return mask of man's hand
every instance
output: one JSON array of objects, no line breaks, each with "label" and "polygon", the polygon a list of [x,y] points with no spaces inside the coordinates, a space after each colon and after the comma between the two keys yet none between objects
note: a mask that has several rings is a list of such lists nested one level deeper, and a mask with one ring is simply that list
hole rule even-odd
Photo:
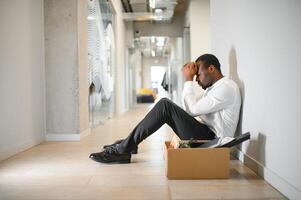
[{"label": "man's hand", "polygon": [[194,62],[191,62],[187,63],[183,66],[181,70],[183,74],[185,81],[192,81],[194,76],[197,74],[198,70],[197,64]]}]

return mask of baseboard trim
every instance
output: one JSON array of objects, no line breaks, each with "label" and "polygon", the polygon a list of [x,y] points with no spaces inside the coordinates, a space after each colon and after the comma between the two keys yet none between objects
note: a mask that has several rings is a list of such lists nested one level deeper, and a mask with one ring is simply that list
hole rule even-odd
[{"label": "baseboard trim", "polygon": [[92,134],[91,133],[91,128],[87,128],[79,134],[65,133],[58,133],[60,134],[52,133],[47,133],[45,137],[45,141],[79,141],[88,135]]},{"label": "baseboard trim", "polygon": [[301,193],[299,189],[294,186],[286,180],[270,169],[264,166],[259,162],[250,156],[246,154],[239,149],[235,147],[233,149],[234,156],[238,159],[245,165],[252,170],[258,175],[268,182],[270,184],[281,193],[288,198],[293,200],[297,200],[301,199]]},{"label": "baseboard trim", "polygon": [[14,145],[10,145],[9,147],[0,147],[0,161],[2,161],[8,158],[26,150],[39,144],[40,144],[45,141],[78,141],[91,134],[91,128],[87,128],[79,134],[46,134],[45,138],[42,137],[34,139],[29,140],[18,144],[14,143]]},{"label": "baseboard trim", "polygon": [[43,142],[44,141],[43,138],[38,138],[40,139],[32,139],[25,142],[14,145],[12,145],[7,148],[0,148],[0,161],[4,160],[8,158],[26,150]]},{"label": "baseboard trim", "polygon": [[62,134],[63,133],[58,134],[52,133],[47,133],[45,137],[45,141],[79,141],[80,139],[80,134],[70,134],[66,133]]}]

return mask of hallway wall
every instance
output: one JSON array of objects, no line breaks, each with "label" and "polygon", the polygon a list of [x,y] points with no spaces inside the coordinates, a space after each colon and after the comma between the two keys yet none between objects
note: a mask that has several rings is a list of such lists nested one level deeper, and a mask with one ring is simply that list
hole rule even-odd
[{"label": "hallway wall", "polygon": [[122,14],[123,10],[121,2],[121,1],[110,0],[110,4],[111,3],[115,13],[115,34],[116,42],[116,63],[115,84],[115,104],[116,114],[118,115],[127,111],[127,103],[128,99],[126,99],[126,85],[124,84],[126,71],[125,67],[126,65],[126,37],[125,39],[126,28],[125,21],[124,23]]},{"label": "hallway wall", "polygon": [[45,90],[44,51],[44,24],[43,1],[25,0],[1,0],[0,3],[0,64],[0,123],[0,161],[37,144],[44,140],[45,120]]},{"label": "hallway wall", "polygon": [[191,60],[196,60],[200,55],[211,52],[211,44],[210,11],[210,0],[190,0],[189,8],[187,14],[186,13],[185,27],[189,26],[190,28],[190,56]]},{"label": "hallway wall", "polygon": [[168,66],[168,59],[164,57],[149,57],[143,56],[142,59],[142,87],[145,88],[152,88],[151,73],[151,67],[154,66]]},{"label": "hallway wall", "polygon": [[211,6],[212,44],[213,52],[220,59],[223,72],[237,82],[240,87],[243,98],[242,117],[237,134],[251,131],[251,141],[243,144],[240,149],[245,155],[240,154],[239,157],[251,168],[260,174],[275,187],[291,199],[301,199],[301,158],[298,154],[300,149],[300,116],[301,110],[300,79],[301,67],[300,69],[301,43],[301,1],[295,0],[290,1],[276,0],[262,1],[258,0],[250,1],[233,0],[229,1],[211,0]]},{"label": "hallway wall", "polygon": [[170,39],[171,48],[170,53],[170,59],[169,64],[171,72],[171,87],[172,93],[171,98],[174,102],[180,106],[182,106],[181,101],[182,97],[181,93],[182,93],[184,83],[184,79],[182,74],[181,69],[183,66],[183,54],[184,56],[183,49],[183,38],[181,37],[174,37]]}]

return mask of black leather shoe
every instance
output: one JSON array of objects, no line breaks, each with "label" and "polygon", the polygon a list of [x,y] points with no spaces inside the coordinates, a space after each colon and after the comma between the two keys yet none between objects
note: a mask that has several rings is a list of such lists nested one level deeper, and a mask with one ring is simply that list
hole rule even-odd
[{"label": "black leather shoe", "polygon": [[[121,139],[116,141],[112,144],[108,145],[104,145],[103,148],[105,149],[109,147],[116,146],[116,145],[121,143],[123,140],[124,139]],[[137,147],[131,151],[131,154],[137,154],[138,152],[138,147]]]},{"label": "black leather shoe", "polygon": [[119,144],[124,140],[122,139],[118,139],[120,140],[116,140],[113,144],[108,145],[104,145],[103,147],[104,149],[108,147],[113,146],[117,144]]},{"label": "black leather shoe", "polygon": [[91,155],[88,157],[97,162],[106,163],[130,163],[131,161],[131,153],[119,153],[117,150],[116,146],[113,146],[105,148],[105,150],[101,152],[89,154]]}]

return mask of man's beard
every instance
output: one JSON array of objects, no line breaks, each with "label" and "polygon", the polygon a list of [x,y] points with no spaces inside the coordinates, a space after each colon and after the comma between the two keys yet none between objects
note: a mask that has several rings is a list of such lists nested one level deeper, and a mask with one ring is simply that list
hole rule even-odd
[{"label": "man's beard", "polygon": [[206,86],[201,84],[200,85],[202,88],[203,89],[205,90],[211,86],[212,85],[206,85]]},{"label": "man's beard", "polygon": [[206,80],[207,84],[202,84],[199,80],[198,84],[205,90],[210,87],[212,86],[212,82],[208,79]]}]

